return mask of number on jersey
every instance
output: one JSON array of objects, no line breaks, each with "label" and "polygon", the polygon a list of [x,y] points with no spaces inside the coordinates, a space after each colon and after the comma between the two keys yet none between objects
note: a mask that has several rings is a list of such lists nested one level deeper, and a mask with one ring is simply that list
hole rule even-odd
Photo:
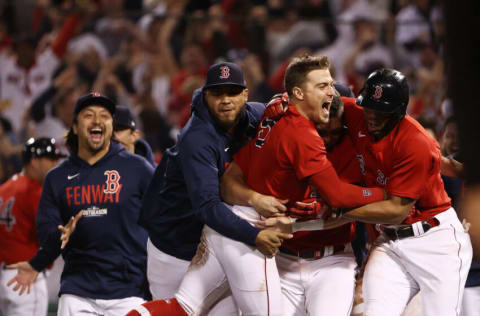
[{"label": "number on jersey", "polygon": [[15,217],[14,217],[12,212],[13,206],[15,199],[16,198],[12,197],[4,203],[3,199],[1,197],[0,200],[0,225],[5,225],[7,230],[7,231],[11,231],[16,221]]},{"label": "number on jersey", "polygon": [[255,142],[255,146],[259,148],[261,148],[264,144],[268,135],[273,127],[276,123],[276,121],[268,118],[261,122],[260,128],[257,135],[257,139]]}]

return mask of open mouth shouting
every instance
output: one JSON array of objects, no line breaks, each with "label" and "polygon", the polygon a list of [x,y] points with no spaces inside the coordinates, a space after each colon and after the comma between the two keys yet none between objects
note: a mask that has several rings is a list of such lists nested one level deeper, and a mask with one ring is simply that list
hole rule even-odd
[{"label": "open mouth shouting", "polygon": [[98,126],[97,126],[90,128],[88,132],[89,132],[88,135],[90,142],[96,145],[98,145],[102,143],[104,135],[104,129]]}]

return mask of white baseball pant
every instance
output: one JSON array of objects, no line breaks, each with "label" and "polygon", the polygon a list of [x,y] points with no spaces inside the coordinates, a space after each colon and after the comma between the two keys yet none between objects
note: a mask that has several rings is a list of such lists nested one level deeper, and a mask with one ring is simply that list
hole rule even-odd
[{"label": "white baseball pant", "polygon": [[[189,261],[183,260],[167,254],[155,247],[149,238],[147,244],[147,276],[149,283],[151,293],[154,300],[159,299],[168,299],[174,297],[180,286],[190,264]],[[204,301],[198,310],[201,315],[219,316],[238,315],[238,310],[232,297],[230,291],[228,284],[226,283],[216,291],[214,296],[211,296],[211,299]]]},{"label": "white baseball pant", "polygon": [[475,286],[477,287],[469,287],[465,288],[462,304],[462,309],[460,315],[461,316],[478,316],[480,313],[480,286]]},{"label": "white baseball pant", "polygon": [[464,230],[453,208],[450,209],[435,216],[440,222],[439,226],[433,227],[425,233],[417,236],[391,241],[383,234],[379,236],[367,262],[363,282],[363,290],[365,305],[365,313],[370,316],[401,315],[407,304],[418,291],[422,292],[422,300],[423,316],[444,316],[459,315],[466,279],[472,258],[472,248],[469,236]]},{"label": "white baseball pant", "polygon": [[159,299],[166,299],[174,297],[174,296],[178,289],[187,270],[190,263],[189,261],[180,259],[163,252],[154,246],[152,242],[148,238],[147,245],[147,277],[149,284],[150,291],[154,300]]},{"label": "white baseball pant", "polygon": [[7,287],[8,281],[17,275],[17,269],[8,270],[0,267],[0,314],[11,316],[22,316],[26,315],[39,316],[45,316],[48,308],[48,294],[46,280],[43,273],[40,272],[31,290],[30,294],[25,293],[19,297],[19,291],[12,291],[13,285]]},{"label": "white baseball pant", "polygon": [[92,299],[69,294],[62,294],[59,299],[58,310],[57,315],[60,316],[112,316],[125,315],[131,310],[137,307],[145,302],[145,300],[139,297],[131,297],[119,299],[111,299],[107,300],[103,299]]},{"label": "white baseball pant", "polygon": [[[189,315],[198,315],[204,303],[215,298],[228,281],[231,290],[235,301],[243,316],[266,315],[282,315],[281,287],[278,272],[274,258],[267,258],[254,248],[243,243],[228,238],[221,235],[205,225],[201,243],[180,287],[176,297],[178,301],[186,310]],[[252,223],[260,218],[254,209],[246,207],[234,206],[231,211]]]},{"label": "white baseball pant", "polygon": [[355,284],[355,269],[357,265],[351,247],[347,247],[346,252],[332,255],[318,259],[304,259],[280,253],[276,256],[276,260],[281,282],[283,297],[283,315],[293,316],[310,315],[320,315],[343,316],[350,315],[353,303]]}]

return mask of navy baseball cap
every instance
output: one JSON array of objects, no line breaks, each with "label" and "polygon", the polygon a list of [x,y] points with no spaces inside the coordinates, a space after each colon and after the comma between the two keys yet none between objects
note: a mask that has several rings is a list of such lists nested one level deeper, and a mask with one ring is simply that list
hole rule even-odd
[{"label": "navy baseball cap", "polygon": [[134,116],[130,109],[126,106],[121,105],[117,105],[116,108],[114,123],[114,127],[117,128],[125,128],[136,129],[136,124]]},{"label": "navy baseball cap", "polygon": [[243,73],[241,69],[237,64],[228,62],[221,62],[211,66],[208,71],[205,84],[203,89],[206,89],[218,86],[226,85],[230,85],[239,86],[246,89],[246,84]]},{"label": "navy baseball cap", "polygon": [[97,92],[93,92],[86,95],[81,96],[77,101],[75,106],[74,113],[75,118],[85,107],[93,105],[97,105],[105,107],[111,114],[112,116],[115,114],[115,110],[116,106],[114,102],[105,96]]}]

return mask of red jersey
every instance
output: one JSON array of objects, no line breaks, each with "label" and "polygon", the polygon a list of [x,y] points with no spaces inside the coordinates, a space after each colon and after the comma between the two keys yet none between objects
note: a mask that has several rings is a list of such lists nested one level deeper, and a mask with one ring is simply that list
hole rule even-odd
[{"label": "red jersey", "polygon": [[334,147],[332,151],[327,153],[327,157],[332,164],[340,178],[345,181],[349,183],[353,183],[358,184],[362,183],[362,177],[353,144],[350,138],[347,134],[343,138],[341,142]]},{"label": "red jersey", "polygon": [[[260,193],[274,196],[281,199],[289,199],[291,204],[309,198],[311,191],[308,182],[308,177],[320,172],[332,166],[327,158],[325,146],[314,125],[311,121],[300,115],[296,108],[290,105],[284,116],[277,122],[267,119],[262,121],[256,136],[249,144],[241,149],[233,158],[243,171],[247,184],[254,190]],[[351,240],[351,224],[339,228],[330,230],[306,232],[296,232],[293,239],[284,241],[282,246],[295,251],[314,250],[326,245],[343,245]]]},{"label": "red jersey", "polygon": [[37,238],[35,222],[37,213],[38,206],[42,190],[42,185],[35,180],[20,174],[16,174],[0,187],[0,263],[12,264],[21,261],[26,261],[30,259],[35,255],[39,245]]},{"label": "red jersey", "polygon": [[429,136],[422,126],[414,119],[407,114],[395,127],[390,133],[377,142],[367,132],[362,108],[356,105],[354,98],[342,98],[345,106],[345,117],[349,132],[357,152],[361,170],[364,177],[364,181],[367,186],[383,186],[389,194],[416,200],[414,207],[403,223],[410,224],[420,220],[424,220],[444,211],[451,207],[451,201],[444,189],[443,182],[440,175],[441,153],[439,143]]}]

